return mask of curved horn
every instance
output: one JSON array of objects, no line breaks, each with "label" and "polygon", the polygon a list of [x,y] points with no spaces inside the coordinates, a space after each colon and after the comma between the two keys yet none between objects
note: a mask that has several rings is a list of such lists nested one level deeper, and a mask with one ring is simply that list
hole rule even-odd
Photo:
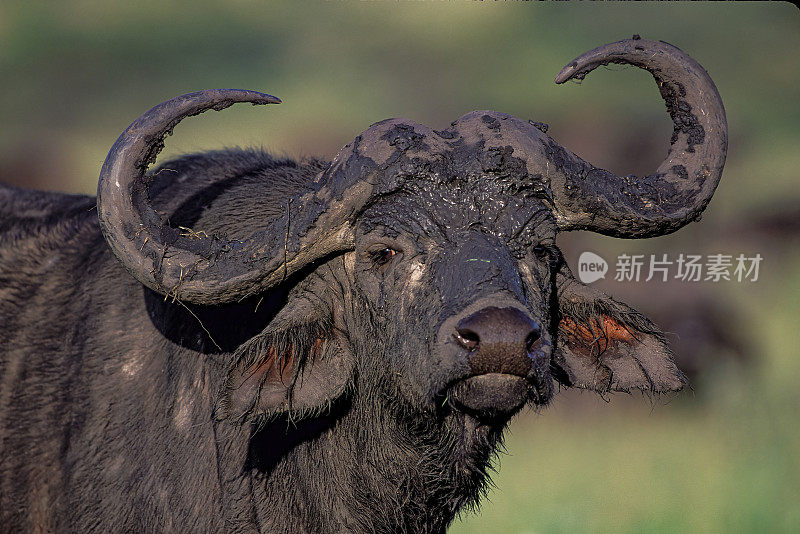
[{"label": "curved horn", "polygon": [[553,187],[560,230],[585,229],[616,237],[636,238],[657,236],[673,232],[700,216],[713,194],[721,176],[727,149],[727,126],[724,108],[716,87],[702,66],[676,47],[664,42],[647,40],[636,37],[599,47],[581,55],[564,67],[554,80],[560,84],[572,79],[581,79],[598,66],[613,63],[629,64],[648,70],[654,76],[674,125],[670,148],[666,158],[653,174],[642,178],[633,176],[619,177],[607,171],[595,167],[555,144],[549,148],[548,160],[560,170],[561,180],[554,180]]},{"label": "curved horn", "polygon": [[274,285],[305,265],[332,252],[353,246],[345,218],[328,213],[329,200],[319,186],[302,197],[287,200],[286,214],[271,223],[267,229],[242,241],[230,241],[217,236],[187,235],[165,223],[152,207],[148,193],[149,176],[144,173],[164,146],[164,138],[185,117],[199,114],[209,109],[221,110],[239,102],[249,102],[255,105],[281,103],[279,98],[253,91],[223,89],[196,92],[177,97],[156,106],[134,121],[115,142],[103,165],[99,179],[97,203],[101,229],[112,251],[134,277],[152,290],[186,301],[203,304],[216,304],[237,300]]}]

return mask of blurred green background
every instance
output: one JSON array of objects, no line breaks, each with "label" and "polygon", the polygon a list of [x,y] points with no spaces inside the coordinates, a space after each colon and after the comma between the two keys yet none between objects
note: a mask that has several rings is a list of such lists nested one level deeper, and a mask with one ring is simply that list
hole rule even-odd
[{"label": "blurred green background", "polygon": [[[492,490],[478,514],[465,514],[450,530],[455,533],[628,532],[800,532],[800,335],[800,184],[800,12],[789,3],[608,4],[483,2],[363,2],[149,1],[123,2],[75,1],[41,3],[5,1],[0,7],[0,181],[36,188],[93,193],[102,159],[118,134],[139,114],[169,97],[203,88],[236,87],[262,90],[283,98],[284,104],[266,109],[243,106],[182,122],[162,157],[223,146],[258,145],[289,156],[331,155],[375,121],[400,115],[440,128],[472,109],[492,109],[548,123],[552,137],[594,163],[621,174],[651,172],[664,156],[672,127],[651,77],[637,68],[613,66],[595,71],[581,84],[553,85],[554,74],[575,56],[598,45],[637,34],[674,43],[699,61],[712,74],[726,105],[730,130],[728,162],[719,188],[702,221],[664,238],[629,242],[580,233],[561,236],[560,244],[574,269],[578,253],[591,249],[612,263],[612,272],[598,285],[654,318],[667,332],[694,388],[664,402],[618,395],[605,400],[588,393],[563,392],[549,409],[515,418]],[[612,261],[620,254],[762,254],[763,260],[758,282],[615,282]]]}]

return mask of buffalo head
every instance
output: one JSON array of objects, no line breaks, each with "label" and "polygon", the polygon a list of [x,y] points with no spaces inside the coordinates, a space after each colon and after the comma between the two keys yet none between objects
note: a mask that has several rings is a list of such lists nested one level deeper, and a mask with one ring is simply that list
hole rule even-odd
[{"label": "buffalo head", "polygon": [[700,217],[721,177],[727,142],[726,116],[717,90],[703,68],[677,48],[665,43],[636,38],[599,47],[571,61],[556,78],[557,83],[584,76],[599,65],[624,62],[649,70],[655,78],[675,127],[666,160],[649,177],[617,176],[590,164],[556,143],[538,124],[489,110],[468,113],[440,132],[410,120],[392,119],[374,124],[349,144],[297,195],[284,201],[280,212],[247,240],[172,229],[150,205],[146,170],[161,149],[165,135],[184,117],[242,102],[261,104],[281,102],[272,96],[246,90],[211,90],[185,95],[160,104],[139,118],[118,138],[103,167],[98,190],[98,213],[109,246],[131,274],[147,287],[177,300],[216,306],[267,292],[279,284],[292,284],[289,300],[263,332],[237,349],[218,408],[219,417],[243,421],[280,415],[299,418],[325,410],[334,400],[360,395],[419,428],[482,429],[489,436],[527,403],[543,405],[552,398],[555,383],[600,391],[639,389],[654,393],[680,389],[684,382],[659,331],[638,312],[574,280],[555,243],[558,231],[589,230],[616,237],[643,238],[667,234]]}]

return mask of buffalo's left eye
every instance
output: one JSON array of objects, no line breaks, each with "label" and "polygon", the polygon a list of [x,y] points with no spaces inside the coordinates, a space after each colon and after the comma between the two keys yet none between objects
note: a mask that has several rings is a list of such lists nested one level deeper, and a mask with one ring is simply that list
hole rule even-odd
[{"label": "buffalo's left eye", "polygon": [[371,255],[373,261],[376,265],[381,266],[388,264],[399,252],[389,247],[372,252]]},{"label": "buffalo's left eye", "polygon": [[545,261],[549,260],[551,256],[551,252],[546,245],[540,244],[533,247],[533,252],[537,259],[541,261]]},{"label": "buffalo's left eye", "polygon": [[562,260],[561,252],[554,244],[539,244],[533,247],[532,251],[535,256],[540,262],[548,264],[552,269],[557,269]]}]

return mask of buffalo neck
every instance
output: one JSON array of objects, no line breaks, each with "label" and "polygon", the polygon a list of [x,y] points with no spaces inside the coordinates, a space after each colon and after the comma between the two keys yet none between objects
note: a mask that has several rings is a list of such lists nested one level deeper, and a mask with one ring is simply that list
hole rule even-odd
[{"label": "buffalo neck", "polygon": [[[283,420],[272,422],[255,431],[251,437],[246,470],[249,474],[254,518],[262,532],[282,531],[291,532],[444,532],[459,510],[476,502],[485,482],[487,454],[465,451],[464,440],[457,434],[475,432],[461,414],[453,414],[448,421],[403,420],[386,402],[358,396],[334,407],[329,415],[294,423]],[[442,423],[451,427],[444,431]]]}]

